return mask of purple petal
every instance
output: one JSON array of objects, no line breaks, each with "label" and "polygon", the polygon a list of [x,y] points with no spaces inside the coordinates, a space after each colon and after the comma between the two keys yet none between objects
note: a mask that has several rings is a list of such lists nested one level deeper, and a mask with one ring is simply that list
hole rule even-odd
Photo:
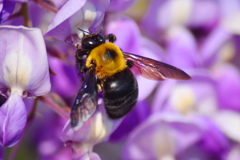
[{"label": "purple petal", "polygon": [[160,112],[165,109],[165,106],[167,102],[166,101],[169,97],[171,93],[171,91],[175,85],[176,82],[174,81],[166,80],[166,81],[162,83],[162,84],[159,88],[155,94],[154,100],[152,106],[153,106],[152,111],[153,113],[158,112]]},{"label": "purple petal", "polygon": [[167,38],[168,38],[167,52],[169,56],[169,60],[170,64],[171,64],[182,69],[192,68],[195,67],[199,67],[200,65],[199,59],[200,61],[199,53],[197,49],[197,45],[196,41],[191,33],[187,30],[183,28],[179,27],[174,27],[169,30]]},{"label": "purple petal", "polygon": [[228,2],[224,0],[219,0],[219,4],[221,8],[222,12],[222,13],[225,17],[233,15],[238,12],[239,12],[240,8],[240,4],[239,0],[232,0]]},{"label": "purple petal", "polygon": [[[69,0],[69,1],[65,3],[63,7],[58,11],[51,23],[48,27],[48,32],[44,35],[47,36],[52,36],[60,40],[64,40],[73,33],[71,32],[73,29],[70,22],[67,20],[76,13],[82,8],[86,1],[87,0],[77,1],[73,0]],[[83,14],[80,18],[79,16],[79,23],[81,19],[83,19]]]},{"label": "purple petal", "polygon": [[51,77],[52,83],[52,90],[64,97],[75,97],[80,87],[80,79],[77,75],[76,67],[75,66],[71,66],[66,64],[60,60],[59,59],[50,57],[49,60],[49,61],[51,68],[56,75],[55,75]]},{"label": "purple petal", "polygon": [[209,66],[210,66],[217,62],[215,61],[217,60],[219,51],[223,44],[227,42],[231,36],[231,33],[226,30],[227,29],[221,28],[220,27],[211,32],[211,33],[204,42],[202,46],[201,47],[201,51],[200,51],[203,61],[204,64],[203,65],[208,67]]},{"label": "purple petal", "polygon": [[2,23],[6,21],[12,14],[14,12],[15,6],[17,2],[23,3],[24,2],[28,2],[28,0],[1,0],[0,3],[0,23]]},{"label": "purple petal", "polygon": [[120,140],[128,136],[129,133],[139,124],[145,121],[150,114],[150,108],[149,104],[145,101],[141,101],[136,104],[136,105],[130,113],[126,115],[119,127],[115,130],[111,136],[110,140],[111,140],[115,141]]},{"label": "purple petal", "polygon": [[67,1],[68,0],[52,0],[52,2],[58,7],[56,8],[61,8]]},{"label": "purple petal", "polygon": [[188,22],[188,26],[193,27],[199,28],[203,28],[210,29],[216,26],[216,24],[218,24],[221,14],[219,14],[220,12],[220,7],[217,2],[211,0],[209,1],[194,0],[192,4],[191,11]]},{"label": "purple petal", "polygon": [[107,10],[111,12],[120,12],[125,10],[131,6],[132,6],[135,1],[136,3],[136,0],[110,0],[110,5],[109,5]]},{"label": "purple petal", "polygon": [[221,25],[225,28],[230,32],[234,34],[240,35],[239,22],[239,16],[240,4],[239,0],[234,0],[227,2],[223,0],[220,0],[219,3],[220,3],[222,19]]},{"label": "purple petal", "polygon": [[14,10],[16,2],[12,1],[2,1],[4,2],[0,2],[0,23],[2,23],[8,19],[10,17]]},{"label": "purple petal", "polygon": [[149,36],[155,40],[158,40],[162,38],[158,36],[155,35],[159,35],[159,32],[163,29],[167,27],[170,22],[170,17],[169,8],[167,4],[165,3],[168,1],[160,0],[153,0],[149,6],[148,11],[144,19],[142,24],[145,29],[144,30],[148,35]]},{"label": "purple petal", "polygon": [[12,93],[14,94],[11,94],[7,101],[1,106],[0,111],[0,118],[1,116],[0,123],[0,129],[1,127],[0,133],[1,137],[0,138],[1,141],[0,142],[3,147],[10,147],[16,144],[20,139],[23,132],[24,128],[26,124],[27,116],[27,112],[25,108],[25,106],[22,100],[21,96],[16,93]]},{"label": "purple petal", "polygon": [[240,159],[240,147],[238,143],[237,145],[236,145],[233,147],[232,147],[230,152],[227,157],[227,160],[236,160]]},{"label": "purple petal", "polygon": [[[233,66],[229,65],[224,65],[220,67],[219,67],[215,70],[216,78],[217,89],[217,93],[219,101],[219,107],[223,109],[228,109],[235,110],[239,112],[240,110],[240,82],[240,77],[239,70]],[[230,100],[225,96],[231,97]]]},{"label": "purple petal", "polygon": [[[240,125],[240,114],[237,112],[227,110],[223,110],[216,113],[213,118],[216,124],[221,130],[225,135],[226,136],[231,139],[239,143],[240,141],[240,131],[239,133]],[[232,125],[229,125],[230,124]]]},{"label": "purple petal", "polygon": [[125,52],[139,54],[141,54],[139,49],[140,45],[140,37],[141,37],[138,26],[137,25],[133,20],[127,17],[123,16],[110,16],[109,19],[107,19],[109,23],[107,23],[106,30],[107,33],[113,33],[116,35],[117,39],[115,43],[118,46]]},{"label": "purple petal", "polygon": [[221,153],[222,154],[227,151],[228,151],[229,147],[229,143],[227,137],[221,132],[220,128],[219,128],[213,123],[212,119],[201,119],[203,123],[204,129],[204,133],[201,141],[200,142],[201,146],[205,149],[213,154],[217,154]]},{"label": "purple petal", "polygon": [[28,28],[20,26],[19,27],[11,26],[0,26],[0,34],[2,38],[0,42],[2,48],[0,51],[1,56],[0,61],[1,67],[0,74],[0,88],[2,89],[11,88],[11,90],[17,90],[21,92],[27,91],[29,96],[36,96],[45,94],[49,92],[50,88],[49,68],[48,64],[47,57],[44,40],[40,30],[35,28]]}]

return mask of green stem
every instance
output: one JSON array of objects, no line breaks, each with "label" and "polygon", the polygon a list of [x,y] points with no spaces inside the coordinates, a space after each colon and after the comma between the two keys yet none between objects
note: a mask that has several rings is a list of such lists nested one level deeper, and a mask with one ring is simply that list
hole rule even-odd
[{"label": "green stem", "polygon": [[24,21],[24,25],[27,27],[32,27],[32,24],[29,16],[28,3],[22,3],[21,13],[23,17]]}]

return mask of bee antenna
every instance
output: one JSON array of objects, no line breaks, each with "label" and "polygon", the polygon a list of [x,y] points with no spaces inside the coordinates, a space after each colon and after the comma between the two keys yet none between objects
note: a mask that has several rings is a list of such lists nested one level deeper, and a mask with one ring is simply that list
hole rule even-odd
[{"label": "bee antenna", "polygon": [[91,33],[80,28],[77,28],[84,33],[90,34]]}]

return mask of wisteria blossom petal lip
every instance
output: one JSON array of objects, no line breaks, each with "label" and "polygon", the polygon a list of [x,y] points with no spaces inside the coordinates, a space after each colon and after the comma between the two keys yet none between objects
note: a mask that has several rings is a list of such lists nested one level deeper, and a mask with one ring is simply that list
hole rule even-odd
[{"label": "wisteria blossom petal lip", "polygon": [[82,33],[83,32],[78,29],[80,28],[87,31],[91,28],[94,30],[94,28],[99,26],[102,22],[105,11],[110,1],[106,0],[88,0],[90,1],[83,0],[81,1],[69,0],[58,12],[51,23],[48,28],[48,32],[44,35],[47,37],[48,36],[52,36],[60,40],[69,41],[68,38],[73,35],[77,35],[81,39]]},{"label": "wisteria blossom petal lip", "polygon": [[[1,36],[0,45],[1,47],[0,52],[1,56],[0,59],[0,63],[2,66],[0,72],[0,86],[1,90],[6,91],[3,89],[10,88],[12,90],[16,90],[20,92],[27,91],[29,95],[34,96],[42,95],[48,93],[50,90],[50,83],[48,62],[47,57],[45,45],[42,34],[40,30],[35,28],[28,28],[21,26],[0,26],[0,32]],[[22,95],[22,93],[19,94]]]},{"label": "wisteria blossom petal lip", "polygon": [[0,111],[0,142],[3,147],[10,147],[16,144],[19,140],[26,124],[27,116],[27,111],[24,104],[22,99],[20,95],[19,96],[16,92],[12,94],[11,95],[3,105],[1,106]]}]

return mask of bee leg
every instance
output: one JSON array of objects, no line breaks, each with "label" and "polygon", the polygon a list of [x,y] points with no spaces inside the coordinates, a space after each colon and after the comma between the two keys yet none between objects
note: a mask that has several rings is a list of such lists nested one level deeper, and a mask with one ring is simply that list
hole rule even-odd
[{"label": "bee leg", "polygon": [[112,43],[116,41],[116,36],[114,34],[111,34],[104,36],[104,38],[109,40],[109,42],[113,42]]},{"label": "bee leg", "polygon": [[98,92],[101,92],[102,90],[102,88],[101,83],[99,79],[97,79],[97,84]]},{"label": "bee leg", "polygon": [[80,49],[78,49],[75,54],[75,58],[78,59],[87,59],[85,58],[89,55],[89,51],[85,51]]},{"label": "bee leg", "polygon": [[75,55],[76,59],[77,66],[79,70],[80,73],[86,73],[86,68],[85,63],[86,59],[89,54],[89,52],[88,51],[78,50],[77,50]]}]

